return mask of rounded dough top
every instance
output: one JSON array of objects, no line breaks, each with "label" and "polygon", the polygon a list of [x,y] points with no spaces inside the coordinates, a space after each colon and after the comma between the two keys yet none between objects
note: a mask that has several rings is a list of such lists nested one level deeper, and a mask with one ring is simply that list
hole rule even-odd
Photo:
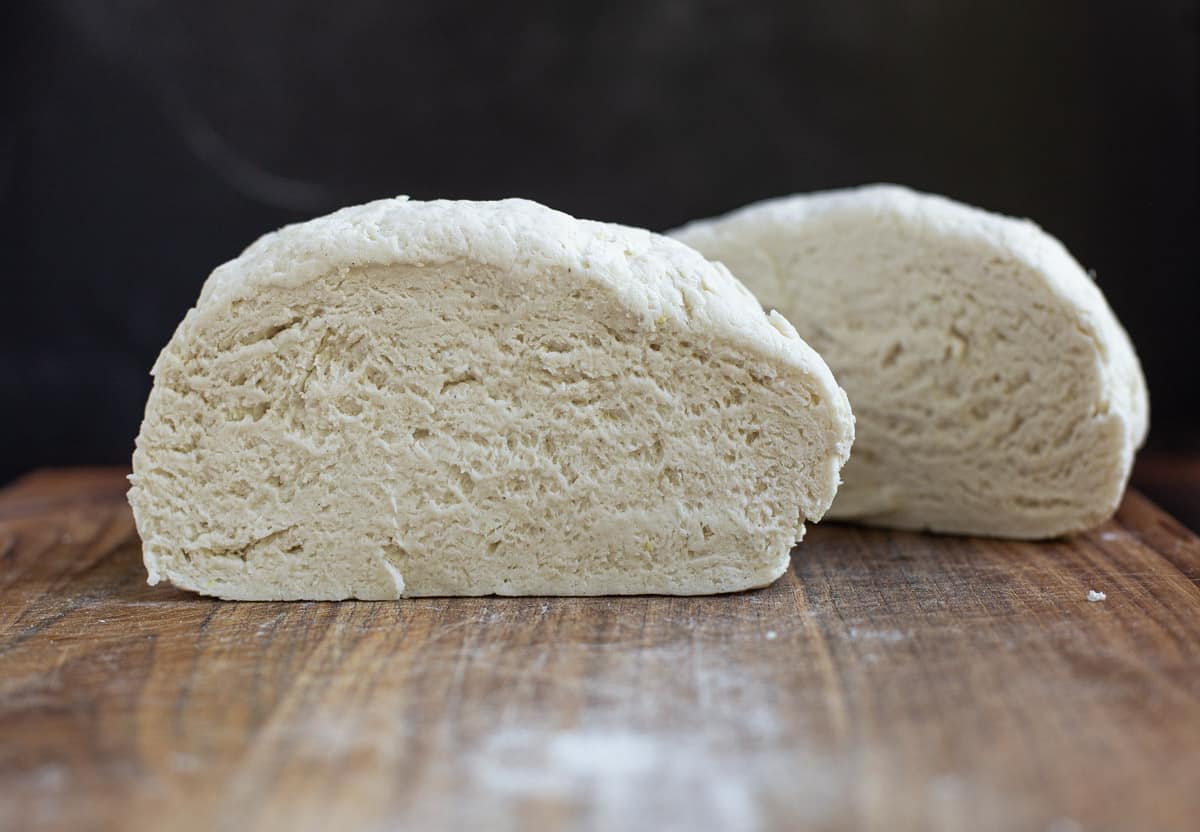
[{"label": "rounded dough top", "polygon": [[574,218],[530,200],[516,199],[482,202],[451,200],[415,201],[403,196],[345,208],[325,216],[285,227],[260,237],[237,258],[218,267],[206,281],[195,309],[190,312],[181,327],[196,327],[240,298],[252,297],[263,286],[292,287],[326,276],[371,266],[406,264],[418,266],[467,261],[535,276],[550,268],[567,268],[612,287],[648,325],[663,315],[685,325],[709,327],[732,338],[745,339],[761,355],[798,366],[835,395],[843,418],[850,419],[850,410],[828,366],[778,312],[764,317],[757,299],[719,263],[712,263],[688,246],[647,230]]}]

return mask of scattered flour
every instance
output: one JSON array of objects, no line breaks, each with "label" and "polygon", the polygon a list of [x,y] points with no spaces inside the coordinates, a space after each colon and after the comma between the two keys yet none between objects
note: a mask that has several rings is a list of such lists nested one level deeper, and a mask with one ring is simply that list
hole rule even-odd
[{"label": "scattered flour", "polygon": [[968,790],[968,782],[961,777],[947,774],[933,777],[928,784],[929,793],[935,800],[946,801],[963,800]]},{"label": "scattered flour", "polygon": [[201,767],[201,760],[199,756],[195,754],[183,752],[176,752],[172,758],[172,765],[175,771],[182,773],[192,773],[198,771]]},{"label": "scattered flour", "polygon": [[1090,602],[1097,602],[1106,600],[1106,593],[1089,589],[1087,596],[1087,600]]},{"label": "scattered flour", "polygon": [[862,629],[851,626],[847,629],[847,634],[852,640],[871,641],[877,641],[885,643],[896,643],[904,641],[910,637],[911,633],[898,630],[880,630]]},{"label": "scattered flour", "polygon": [[1059,817],[1049,823],[1046,828],[1046,832],[1083,832],[1083,826],[1077,821],[1069,817]]},{"label": "scattered flour", "polygon": [[[495,804],[527,799],[550,800],[575,807],[596,821],[595,828],[652,828],[662,830],[693,830],[699,828],[755,830],[764,828],[763,801],[771,794],[792,793],[817,817],[839,786],[834,767],[823,761],[804,762],[804,753],[794,748],[765,748],[748,763],[744,753],[737,753],[715,738],[687,733],[616,730],[542,731],[510,728],[493,734],[468,762],[469,777]],[[689,795],[689,800],[681,803],[679,795]]]}]

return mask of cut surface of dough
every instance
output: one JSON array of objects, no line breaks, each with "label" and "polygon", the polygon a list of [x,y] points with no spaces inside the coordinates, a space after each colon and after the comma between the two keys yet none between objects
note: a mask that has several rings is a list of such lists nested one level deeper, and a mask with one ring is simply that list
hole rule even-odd
[{"label": "cut surface of dough", "polygon": [[779,315],[769,316],[728,272],[680,244],[650,232],[579,220],[530,202],[418,202],[399,198],[357,206],[267,235],[214,273],[159,359],[135,455],[130,495],[151,583],[164,578],[183,588],[231,599],[380,599],[419,595],[713,593],[766,585],[781,575],[806,519],[818,520],[832,501],[854,432],[848,405],[828,368]]},{"label": "cut surface of dough", "polygon": [[857,419],[857,439],[830,516],[884,526],[1018,538],[1045,538],[1085,529],[1110,517],[1121,499],[1135,452],[1148,430],[1148,399],[1143,375],[1130,341],[1095,284],[1059,242],[1034,225],[893,185],[767,200],[713,220],[694,222],[671,235],[730,268],[767,306],[779,309],[829,364],[848,394]]}]

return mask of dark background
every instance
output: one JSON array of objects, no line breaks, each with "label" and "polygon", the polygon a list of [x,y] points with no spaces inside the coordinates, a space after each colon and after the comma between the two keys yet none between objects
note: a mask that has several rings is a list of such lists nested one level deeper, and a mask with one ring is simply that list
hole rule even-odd
[{"label": "dark background", "polygon": [[147,371],[211,269],[272,227],[380,196],[491,198],[520,194],[581,216],[663,229],[768,196],[878,181],[899,182],[1040,222],[1091,268],[1138,345],[1153,393],[1152,442],[1166,448],[1197,445],[1197,157],[1197,15],[1195,2],[963,2],[610,2],[594,7],[560,1],[520,6],[471,0],[436,2],[154,2],[150,0],[9,0],[0,13],[3,90],[0,160],[0,481],[36,465],[127,461],[150,382]]}]

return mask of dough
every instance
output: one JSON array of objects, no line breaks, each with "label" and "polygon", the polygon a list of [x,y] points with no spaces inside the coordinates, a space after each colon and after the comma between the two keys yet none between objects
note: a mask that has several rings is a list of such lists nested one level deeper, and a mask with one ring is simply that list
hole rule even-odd
[{"label": "dough", "polygon": [[683,228],[672,235],[728,266],[767,306],[779,309],[827,361],[848,393],[857,418],[858,438],[831,516],[884,526],[1017,538],[1045,538],[1085,529],[1106,519],[1116,510],[1148,422],[1148,395],[1134,348],[1096,286],[1059,242],[1033,224],[898,187],[876,186],[767,201]]},{"label": "dough", "polygon": [[388,599],[404,595],[714,593],[766,585],[784,573],[792,544],[831,504],[853,437],[849,405],[826,365],[779,315],[769,315],[728,272],[675,241],[644,231],[578,220],[531,202],[417,202],[400,198],[357,206],[270,234],[214,272],[154,367],[154,384],[135,451],[130,494],[150,579],[229,599]]}]

